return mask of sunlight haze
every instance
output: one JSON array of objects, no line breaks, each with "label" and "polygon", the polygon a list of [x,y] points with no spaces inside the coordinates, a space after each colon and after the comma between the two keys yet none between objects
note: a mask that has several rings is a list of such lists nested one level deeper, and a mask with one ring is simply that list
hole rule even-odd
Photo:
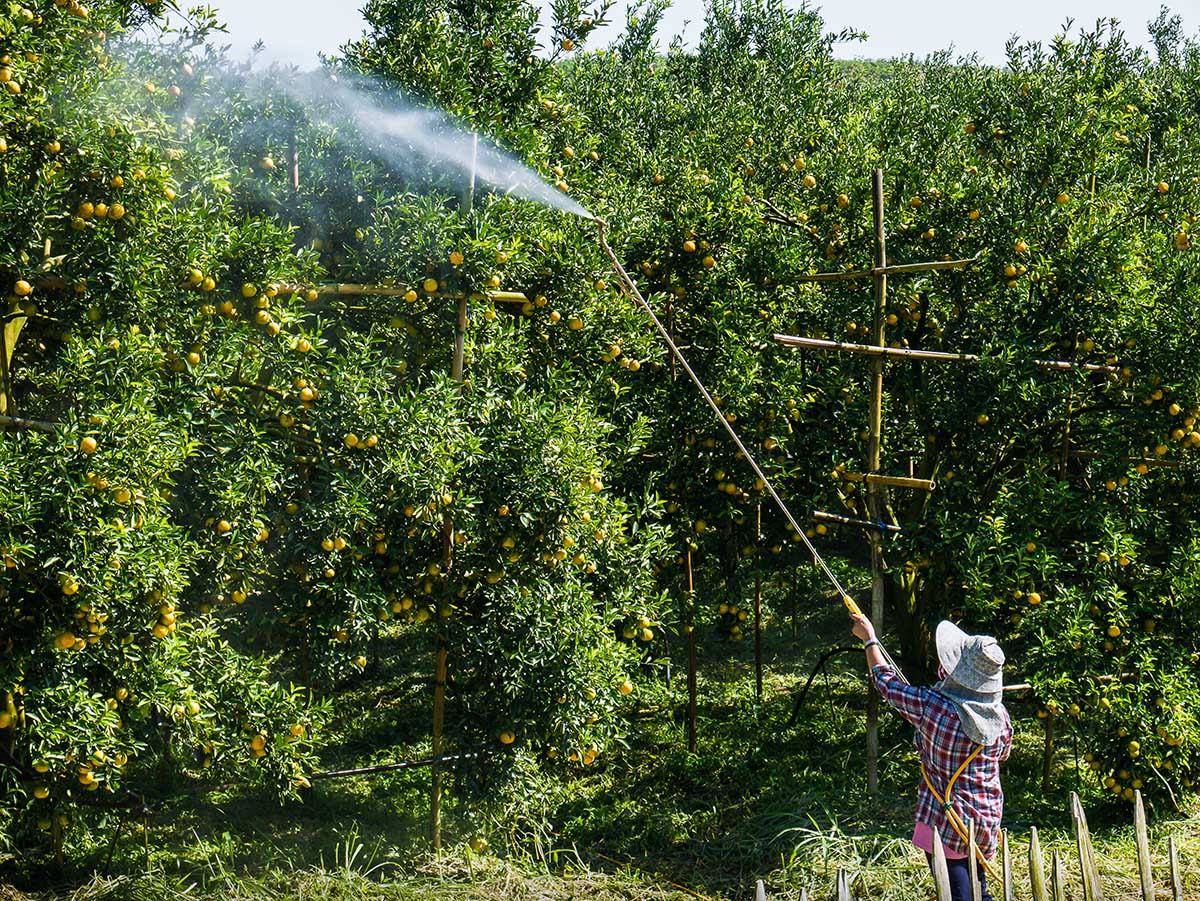
[{"label": "sunlight haze", "polygon": [[[1076,27],[1091,27],[1098,18],[1117,17],[1133,43],[1148,44],[1147,23],[1158,15],[1159,0],[1015,0],[1002,4],[963,3],[950,0],[922,0],[904,5],[876,0],[840,0],[817,6],[831,32],[849,28],[868,33],[865,41],[838,44],[835,53],[840,58],[885,58],[911,53],[919,57],[952,47],[960,56],[977,53],[984,63],[1003,64],[1005,43],[1015,34],[1024,39],[1048,41],[1073,17]],[[305,69],[317,65],[319,53],[334,54],[343,43],[361,34],[365,25],[358,0],[242,0],[216,3],[221,19],[229,25],[228,42],[236,59],[245,57],[260,38],[265,43],[264,60],[296,63]],[[681,33],[689,44],[697,38],[703,21],[703,0],[680,0],[667,12],[662,37]],[[1186,33],[1195,34],[1200,14],[1200,2],[1190,0],[1172,5],[1171,10],[1183,17]],[[600,42],[610,41],[624,22],[625,3],[617,3],[610,18],[613,24],[599,33]]]}]

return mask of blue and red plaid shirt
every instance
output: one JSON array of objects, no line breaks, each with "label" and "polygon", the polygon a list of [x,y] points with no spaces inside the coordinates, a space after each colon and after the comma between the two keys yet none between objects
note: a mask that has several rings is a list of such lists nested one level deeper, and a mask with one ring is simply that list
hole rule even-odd
[{"label": "blue and red plaid shirt", "polygon": [[[917,729],[914,742],[934,787],[943,794],[951,777],[978,745],[962,731],[957,707],[934,688],[909,685],[901,680],[890,666],[879,665],[872,669],[873,680],[881,696]],[[981,751],[955,782],[950,796],[953,805],[964,824],[974,820],[977,845],[987,859],[993,857],[998,846],[1004,801],[998,766],[1010,755],[1012,739],[1011,721],[1004,709],[1004,728],[999,738]],[[914,819],[937,830],[948,853],[961,857],[967,854],[966,842],[956,832],[922,777],[918,784],[918,801]]]}]

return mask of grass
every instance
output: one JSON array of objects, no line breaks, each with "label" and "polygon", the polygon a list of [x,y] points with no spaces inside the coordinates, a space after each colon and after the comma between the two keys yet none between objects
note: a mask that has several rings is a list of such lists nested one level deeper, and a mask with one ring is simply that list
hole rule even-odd
[{"label": "grass", "polygon": [[[841,655],[815,683],[796,726],[786,727],[795,694],[822,650],[845,641],[845,619],[832,604],[822,617],[806,622],[804,640],[794,643],[786,623],[774,622],[766,634],[764,696],[755,699],[752,644],[707,645],[700,662],[699,754],[687,753],[682,671],[677,658],[668,683],[659,668],[641,676],[627,747],[570,778],[544,778],[536,787],[537,803],[546,814],[545,826],[449,798],[445,813],[446,850],[435,856],[424,850],[429,772],[416,770],[318,783],[305,803],[282,806],[234,787],[202,794],[184,785],[166,797],[147,834],[128,828],[118,840],[110,875],[100,877],[112,830],[76,839],[76,865],[57,890],[45,889],[43,860],[10,861],[7,870],[17,888],[0,886],[0,899],[165,899],[524,899],[589,901],[752,897],[755,879],[765,879],[772,899],[831,896],[838,868],[846,870],[857,897],[923,901],[932,893],[923,858],[907,841],[918,769],[909,729],[894,716],[882,721],[880,796],[867,797],[863,776],[865,691],[860,654]],[[1108,897],[1133,898],[1138,890],[1129,806],[1113,803],[1077,772],[1071,740],[1059,745],[1053,793],[1040,796],[1042,732],[1030,709],[1011,705],[1018,728],[1013,756],[1005,771],[1006,821],[1015,846],[1018,895],[1028,897],[1026,854],[1029,826],[1037,824],[1047,856],[1057,851],[1071,874],[1075,851],[1066,809],[1070,790],[1080,791],[1089,814]],[[423,674],[384,669],[367,684],[340,697],[340,740],[326,761],[332,768],[426,755],[428,688]],[[1200,820],[1151,811],[1152,851],[1160,889],[1165,885],[1167,835],[1178,842],[1185,897],[1200,897]],[[479,857],[466,850],[465,838],[485,832],[495,853]],[[413,660],[407,653],[377,659]]]}]

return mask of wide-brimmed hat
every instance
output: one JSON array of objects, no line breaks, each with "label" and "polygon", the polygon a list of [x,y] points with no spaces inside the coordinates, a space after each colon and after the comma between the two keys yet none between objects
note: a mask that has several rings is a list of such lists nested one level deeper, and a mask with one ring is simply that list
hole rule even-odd
[{"label": "wide-brimmed hat", "polygon": [[1004,653],[996,639],[990,636],[969,635],[950,621],[941,621],[936,630],[936,646],[939,660],[947,676],[935,687],[952,702],[958,710],[964,732],[975,741],[987,745],[995,741],[1003,731],[1005,720],[1002,702]]}]

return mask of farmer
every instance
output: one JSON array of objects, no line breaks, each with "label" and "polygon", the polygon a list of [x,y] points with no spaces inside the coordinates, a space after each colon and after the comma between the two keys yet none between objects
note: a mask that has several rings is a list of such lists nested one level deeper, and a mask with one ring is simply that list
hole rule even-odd
[{"label": "farmer", "polygon": [[935,632],[940,681],[932,687],[911,686],[901,679],[886,658],[869,619],[861,615],[851,615],[853,635],[863,640],[872,679],[881,696],[916,728],[915,740],[922,766],[912,843],[924,851],[932,867],[933,830],[937,829],[946,855],[953,901],[969,901],[972,897],[968,861],[967,830],[973,821],[980,860],[978,871],[982,901],[990,901],[982,863],[996,855],[1003,804],[999,767],[1011,751],[1012,726],[1002,700],[1002,672],[1005,656],[997,641],[989,636],[970,636],[948,620],[940,623]]}]

